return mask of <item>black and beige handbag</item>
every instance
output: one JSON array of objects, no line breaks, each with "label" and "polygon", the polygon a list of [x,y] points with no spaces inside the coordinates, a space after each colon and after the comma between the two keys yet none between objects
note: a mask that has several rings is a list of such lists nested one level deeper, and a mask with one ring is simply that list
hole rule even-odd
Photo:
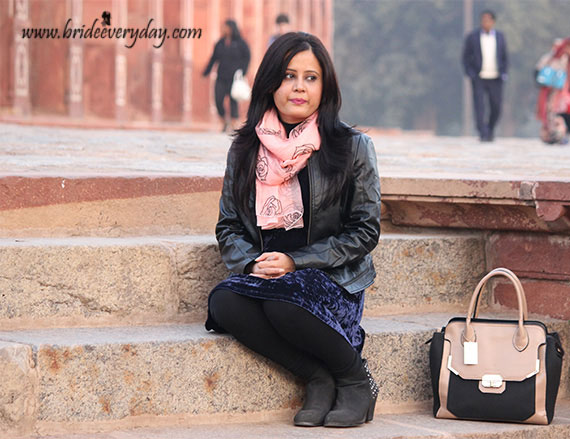
[{"label": "black and beige handbag", "polygon": [[[485,276],[475,288],[466,317],[452,318],[444,328],[432,337],[430,351],[430,364],[434,403],[434,417],[444,418],[549,424],[553,418],[564,353],[557,333],[548,333],[546,326],[538,321],[527,320],[527,305],[522,285],[514,273],[504,268],[497,268]],[[518,320],[481,319],[476,316],[481,293],[487,281],[493,276],[504,276],[512,282],[516,291],[518,303]]]}]

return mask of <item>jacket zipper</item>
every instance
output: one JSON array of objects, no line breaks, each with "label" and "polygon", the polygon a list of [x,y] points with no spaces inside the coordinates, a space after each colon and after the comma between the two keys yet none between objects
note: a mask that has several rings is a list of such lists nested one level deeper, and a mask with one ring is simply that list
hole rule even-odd
[{"label": "jacket zipper", "polygon": [[307,245],[310,245],[310,235],[312,223],[312,207],[313,203],[312,190],[312,175],[310,163],[311,163],[310,157],[307,164],[309,180],[309,223],[307,233]]}]

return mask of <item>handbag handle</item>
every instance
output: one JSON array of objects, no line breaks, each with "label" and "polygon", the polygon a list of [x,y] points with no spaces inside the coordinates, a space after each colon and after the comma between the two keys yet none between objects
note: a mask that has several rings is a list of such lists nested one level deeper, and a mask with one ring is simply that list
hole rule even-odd
[{"label": "handbag handle", "polygon": [[[510,270],[505,268],[500,267],[492,271],[496,272],[501,271],[505,274],[502,275],[510,279],[513,284],[518,286],[523,293],[522,296],[523,316],[526,321],[528,314],[527,302],[522,284],[517,276]],[[482,286],[476,300],[475,307],[473,313],[468,313],[474,317],[471,318],[477,318],[480,307],[480,301],[482,296],[483,286]]]},{"label": "handbag handle", "polygon": [[488,273],[478,284],[475,289],[471,299],[467,315],[463,339],[468,342],[476,342],[476,335],[471,323],[472,318],[477,318],[476,304],[478,304],[481,293],[488,280],[493,277],[498,276],[503,276],[509,279],[514,285],[517,297],[519,315],[518,318],[518,326],[513,338],[513,345],[519,352],[523,351],[528,345],[529,341],[529,336],[524,326],[524,322],[527,318],[528,314],[527,305],[523,287],[517,276],[511,271],[505,268],[497,268]]}]

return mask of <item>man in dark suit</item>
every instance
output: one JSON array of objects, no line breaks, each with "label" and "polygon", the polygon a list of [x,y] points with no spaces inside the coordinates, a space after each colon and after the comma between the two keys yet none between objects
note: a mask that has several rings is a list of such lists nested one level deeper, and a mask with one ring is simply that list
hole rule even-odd
[{"label": "man in dark suit", "polygon": [[[508,63],[507,48],[504,34],[494,29],[495,21],[495,14],[491,11],[487,10],[482,12],[480,22],[480,27],[466,36],[462,58],[465,74],[471,79],[472,83],[476,124],[481,141],[489,142],[494,140],[494,129],[500,115],[502,102],[503,84],[507,77]],[[490,113],[488,121],[485,121],[485,94],[489,100]]]}]

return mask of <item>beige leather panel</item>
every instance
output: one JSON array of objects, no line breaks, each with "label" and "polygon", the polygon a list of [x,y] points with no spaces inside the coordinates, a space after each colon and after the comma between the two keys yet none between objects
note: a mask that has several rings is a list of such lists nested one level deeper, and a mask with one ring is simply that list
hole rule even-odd
[{"label": "beige leather panel", "polygon": [[444,339],[441,369],[440,370],[439,387],[440,407],[436,415],[437,418],[441,418],[456,419],[457,417],[447,410],[448,386],[449,384],[450,372],[447,366],[450,349],[450,343]]},{"label": "beige leather panel", "polygon": [[546,343],[546,334],[543,327],[535,325],[524,325],[530,339],[528,347],[520,353],[513,345],[513,337],[518,327],[517,322],[509,323],[471,322],[477,338],[478,358],[478,365],[465,365],[462,339],[465,323],[460,321],[449,322],[445,330],[445,340],[450,341],[450,352],[452,356],[451,366],[463,379],[480,380],[486,374],[498,374],[506,381],[522,381],[536,372],[539,347]]},{"label": "beige leather panel", "polygon": [[540,360],[540,372],[536,375],[535,404],[535,414],[523,422],[527,423],[536,424],[541,424],[545,425],[548,424],[546,409],[546,376],[545,359],[546,345],[542,345],[539,350]]}]

